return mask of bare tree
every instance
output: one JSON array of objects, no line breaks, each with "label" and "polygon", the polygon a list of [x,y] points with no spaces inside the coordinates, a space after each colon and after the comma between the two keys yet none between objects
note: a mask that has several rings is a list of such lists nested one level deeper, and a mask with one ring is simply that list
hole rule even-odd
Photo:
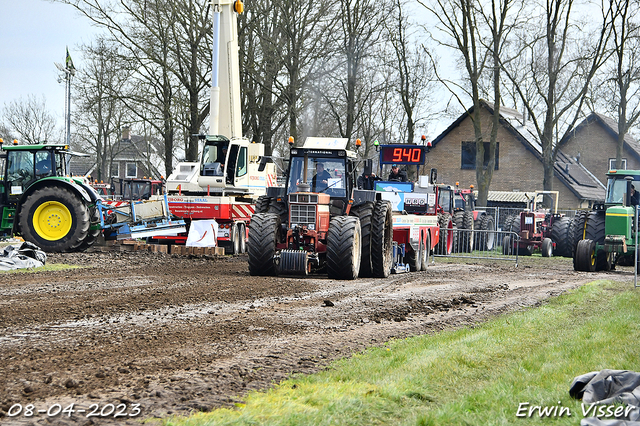
[{"label": "bare tree", "polygon": [[[491,1],[490,6],[475,0],[460,0],[452,1],[436,0],[433,5],[422,4],[436,16],[440,24],[440,29],[448,36],[448,40],[440,41],[442,45],[455,49],[461,54],[466,79],[462,84],[441,76],[438,77],[446,86],[462,106],[466,104],[458,93],[462,90],[471,100],[473,108],[464,108],[469,110],[474,130],[476,154],[475,165],[478,188],[478,205],[486,206],[489,189],[495,167],[495,160],[501,101],[501,78],[500,57],[507,32],[514,26],[508,23],[510,10],[516,4],[516,0]],[[493,110],[488,143],[485,142],[485,130],[482,123],[481,85],[483,76],[487,71],[491,72],[493,92]],[[489,35],[483,36],[483,24],[488,30]]]},{"label": "bare tree", "polygon": [[22,140],[28,144],[35,144],[45,142],[57,142],[60,138],[60,133],[56,126],[56,120],[47,110],[44,95],[39,99],[34,95],[29,95],[25,98],[21,98],[4,105],[2,115],[6,128],[18,135]]},{"label": "bare tree", "polygon": [[615,95],[612,104],[617,105],[618,131],[618,137],[616,151],[616,168],[622,168],[622,156],[625,137],[629,130],[638,120],[640,116],[640,66],[638,62],[640,58],[640,22],[637,22],[639,2],[632,0],[612,0],[614,21],[612,26],[613,36],[615,67],[613,78],[617,90],[611,91]]},{"label": "bare tree", "polygon": [[[602,17],[594,37],[587,25],[580,25],[572,14],[576,0],[547,0],[543,7],[542,25],[532,21],[529,32],[536,35],[521,41],[521,48],[513,55],[528,58],[528,68],[516,67],[503,59],[503,67],[534,125],[541,143],[544,173],[543,186],[545,190],[553,190],[554,166],[558,148],[557,142],[572,130],[580,114],[592,79],[607,57],[606,45],[611,31],[611,10],[607,8],[601,9]],[[542,108],[536,108],[536,100],[532,101],[526,89],[532,84],[535,88],[536,95],[542,102]],[[535,34],[536,28],[542,28],[543,32]]]}]

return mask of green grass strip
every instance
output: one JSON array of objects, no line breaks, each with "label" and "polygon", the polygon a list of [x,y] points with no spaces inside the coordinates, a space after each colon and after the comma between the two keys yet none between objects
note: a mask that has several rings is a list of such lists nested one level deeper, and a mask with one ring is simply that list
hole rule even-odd
[{"label": "green grass strip", "polygon": [[[478,327],[394,341],[382,348],[373,348],[335,363],[328,369],[318,374],[290,379],[264,393],[250,393],[235,410],[221,409],[184,418],[170,418],[162,421],[167,425],[438,425],[576,425],[583,416],[581,403],[569,397],[568,390],[573,378],[581,374],[606,368],[640,370],[640,359],[636,354],[640,338],[640,291],[633,291],[633,284],[596,281],[552,300],[540,307],[527,309],[495,319]],[[556,407],[554,415],[541,417],[535,410],[530,418],[527,410],[533,406]],[[529,403],[525,410],[527,417],[516,417],[520,403]]]}]

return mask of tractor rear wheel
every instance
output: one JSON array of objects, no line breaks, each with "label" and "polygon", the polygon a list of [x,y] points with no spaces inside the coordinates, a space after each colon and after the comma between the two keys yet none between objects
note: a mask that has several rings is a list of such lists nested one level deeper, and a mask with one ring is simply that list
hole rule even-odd
[{"label": "tractor rear wheel", "polygon": [[90,222],[90,228],[88,232],[87,236],[82,242],[78,248],[78,251],[82,251],[92,246],[96,241],[102,231],[100,227],[100,220],[98,208],[94,206],[94,207],[90,209],[91,213],[90,214],[91,219]]},{"label": "tractor rear wheel", "polygon": [[597,249],[595,269],[596,271],[611,270],[610,254],[603,249],[605,236],[605,211],[592,211],[587,216],[585,230],[585,239],[590,239],[598,246],[602,248]]},{"label": "tractor rear wheel", "polygon": [[46,187],[35,191],[27,197],[20,210],[19,225],[24,238],[40,247],[44,252],[66,252],[76,250],[87,237],[90,225],[89,210],[81,198],[70,190],[55,186],[57,187]]},{"label": "tractor rear wheel", "polygon": [[360,221],[362,241],[361,242],[361,258],[359,274],[360,277],[371,277],[373,273],[371,248],[372,236],[372,220],[375,206],[374,202],[369,201],[351,209],[351,215],[358,217]]},{"label": "tractor rear wheel", "polygon": [[583,239],[586,238],[584,234],[585,233],[586,221],[587,217],[590,212],[585,210],[582,210],[577,212],[571,222],[568,237],[569,241],[571,245],[571,257],[575,258],[575,253],[578,242]]},{"label": "tractor rear wheel", "polygon": [[571,257],[571,244],[569,238],[569,231],[571,223],[571,218],[565,216],[557,219],[553,222],[551,232],[551,239],[556,245],[555,256]]},{"label": "tractor rear wheel", "polygon": [[360,267],[361,251],[361,233],[360,222],[357,217],[349,216],[338,216],[331,219],[327,236],[326,260],[328,277],[332,279],[347,279],[352,280],[357,278]]},{"label": "tractor rear wheel", "polygon": [[264,195],[258,197],[255,204],[255,214],[260,213],[267,213],[268,211],[271,200],[271,197]]},{"label": "tractor rear wheel", "polygon": [[249,228],[248,255],[249,271],[251,276],[273,276],[277,275],[278,269],[278,265],[275,259],[277,244],[280,238],[280,219],[276,214],[266,213],[259,213],[252,216]]},{"label": "tractor rear wheel", "polygon": [[437,247],[437,253],[441,255],[450,255],[455,245],[455,238],[456,234],[455,227],[450,215],[446,213],[441,213],[443,214],[438,214],[439,234],[439,241]]},{"label": "tractor rear wheel", "polygon": [[589,239],[583,239],[578,242],[576,247],[574,259],[574,270],[578,271],[589,272],[594,272],[596,267],[596,253],[595,255],[596,246],[595,242]]},{"label": "tractor rear wheel", "polygon": [[455,213],[452,218],[455,226],[458,230],[457,246],[454,251],[468,253],[473,252],[474,246],[474,233],[475,223],[473,219],[473,212],[469,211],[460,211]]},{"label": "tractor rear wheel", "polygon": [[385,278],[389,276],[393,262],[393,226],[392,207],[390,202],[385,200],[379,200],[375,202],[372,220],[371,247],[371,252],[373,276],[379,278]]}]

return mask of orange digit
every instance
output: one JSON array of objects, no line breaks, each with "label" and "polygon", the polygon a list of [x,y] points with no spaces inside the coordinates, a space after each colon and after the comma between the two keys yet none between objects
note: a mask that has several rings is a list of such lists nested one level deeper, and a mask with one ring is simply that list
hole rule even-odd
[{"label": "orange digit", "polygon": [[400,148],[394,148],[393,155],[393,161],[396,162],[401,162],[402,160],[402,149]]},{"label": "orange digit", "polygon": [[414,148],[412,151],[411,160],[412,162],[416,162],[416,163],[420,162],[420,158],[421,150],[420,148]]}]

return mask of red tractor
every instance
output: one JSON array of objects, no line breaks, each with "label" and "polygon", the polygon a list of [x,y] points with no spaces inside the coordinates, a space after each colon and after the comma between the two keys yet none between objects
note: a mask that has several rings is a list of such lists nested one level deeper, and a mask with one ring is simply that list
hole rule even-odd
[{"label": "red tractor", "polygon": [[[476,199],[472,184],[469,189],[460,189],[457,181],[454,193],[454,213],[453,218],[458,230],[470,230],[474,232],[468,232],[462,231],[458,240],[458,251],[463,252],[470,252],[475,249],[476,250],[489,251],[493,250],[495,243],[495,233],[496,227],[495,220],[493,215],[484,210],[480,210],[476,208]],[[476,231],[485,231],[483,232],[475,232]]]},{"label": "red tractor", "polygon": [[570,249],[569,241],[566,237],[571,220],[563,215],[557,213],[558,197],[558,191],[536,191],[534,196],[530,200],[530,209],[523,211],[518,215],[508,216],[502,229],[519,235],[519,240],[512,235],[505,235],[503,239],[503,254],[516,254],[530,256],[535,251],[540,250],[543,257],[548,257],[554,255],[566,256],[566,251]]}]

